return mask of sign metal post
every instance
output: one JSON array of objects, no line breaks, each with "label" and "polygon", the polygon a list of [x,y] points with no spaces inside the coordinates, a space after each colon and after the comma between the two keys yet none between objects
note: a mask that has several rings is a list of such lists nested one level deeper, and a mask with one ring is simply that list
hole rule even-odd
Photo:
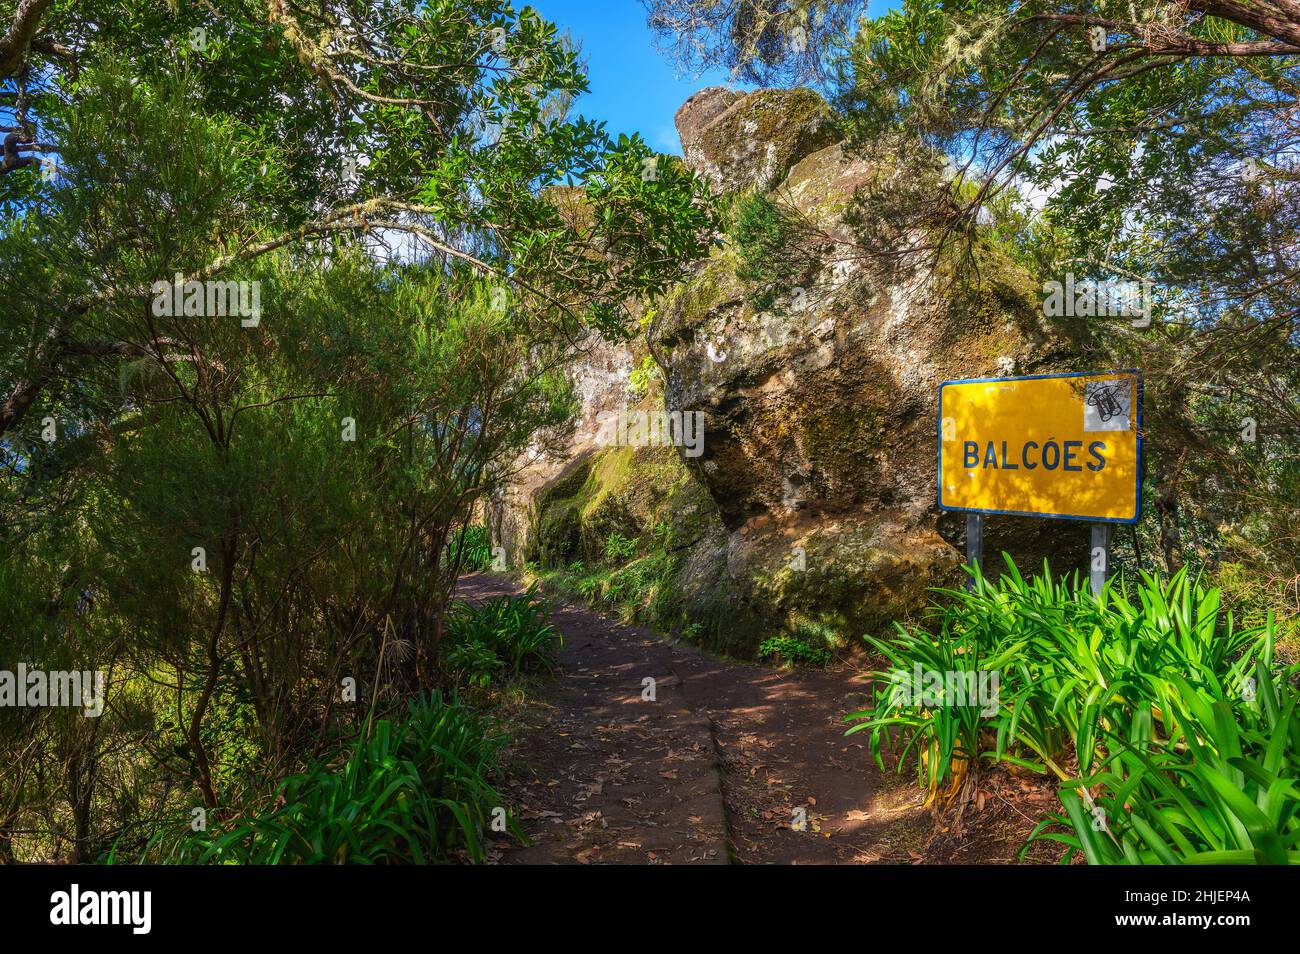
[{"label": "sign metal post", "polygon": [[1090,582],[1093,595],[1100,595],[1109,572],[1110,566],[1110,542],[1112,525],[1108,523],[1093,523],[1091,527],[1090,570]]},{"label": "sign metal post", "polygon": [[[968,564],[982,564],[983,546],[983,527],[984,515],[979,513],[968,513],[966,517],[966,540],[967,560]],[[974,590],[974,576],[967,583],[967,589]]]}]

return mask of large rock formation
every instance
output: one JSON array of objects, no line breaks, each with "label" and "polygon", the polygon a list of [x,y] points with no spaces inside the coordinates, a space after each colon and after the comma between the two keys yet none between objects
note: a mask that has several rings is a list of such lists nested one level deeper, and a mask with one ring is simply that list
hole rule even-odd
[{"label": "large rock formation", "polygon": [[[956,282],[943,270],[879,262],[857,241],[862,198],[901,176],[944,190],[940,172],[887,155],[849,155],[834,133],[833,116],[811,90],[762,90],[746,95],[715,87],[692,96],[677,114],[686,161],[732,198],[732,215],[745,203],[779,213],[781,246],[761,249],[755,278],[755,251],[727,242],[655,308],[647,343],[662,372],[661,383],[631,407],[704,412],[704,453],[693,460],[669,448],[598,448],[593,428],[598,416],[630,402],[620,374],[645,360],[645,341],[580,371],[580,380],[600,379],[602,387],[588,387],[583,426],[568,458],[535,469],[496,516],[520,553],[543,564],[599,563],[610,532],[638,539],[641,557],[623,573],[636,578],[618,594],[639,593],[653,622],[688,630],[716,648],[744,655],[783,630],[834,644],[915,614],[928,600],[927,588],[960,581],[962,522],[935,508],[937,387],[946,379],[1041,371],[1069,360],[1066,340],[1041,317],[1035,281],[989,245],[977,249],[979,282]],[[1004,546],[1024,561],[1061,553],[1060,540],[1078,538],[1078,550],[1066,558],[1082,563],[1084,533],[1064,538],[1046,523],[999,517],[985,532],[990,556]]]}]

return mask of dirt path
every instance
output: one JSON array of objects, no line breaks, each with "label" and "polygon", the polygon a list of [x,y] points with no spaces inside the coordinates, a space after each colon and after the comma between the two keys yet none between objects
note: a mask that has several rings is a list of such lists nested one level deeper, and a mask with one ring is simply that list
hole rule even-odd
[{"label": "dirt path", "polygon": [[[883,786],[863,742],[843,735],[842,716],[864,690],[857,674],[836,672],[792,672],[712,659],[692,647],[671,645],[648,631],[607,619],[589,609],[560,604],[553,617],[566,638],[555,680],[540,684],[543,706],[534,711],[535,723],[519,743],[509,782],[518,815],[534,844],[505,851],[503,862],[654,863],[811,863],[909,861],[929,828],[910,786]],[[510,580],[480,573],[463,579],[457,596],[475,601],[518,589]],[[654,679],[655,702],[643,700],[645,678]]]},{"label": "dirt path", "polygon": [[[688,645],[674,645],[644,629],[628,626],[587,608],[560,603],[552,616],[566,639],[555,678],[539,682],[540,705],[528,709],[529,728],[517,742],[506,785],[532,846],[503,849],[502,863],[899,863],[1006,860],[1017,841],[991,826],[992,844],[950,846],[936,855],[932,824],[911,777],[879,772],[862,737],[845,737],[842,716],[863,702],[866,681],[855,671],[790,671],[715,659]],[[508,578],[479,573],[462,579],[457,596],[473,601],[519,590]],[[654,679],[654,702],[644,698],[646,678]]]}]

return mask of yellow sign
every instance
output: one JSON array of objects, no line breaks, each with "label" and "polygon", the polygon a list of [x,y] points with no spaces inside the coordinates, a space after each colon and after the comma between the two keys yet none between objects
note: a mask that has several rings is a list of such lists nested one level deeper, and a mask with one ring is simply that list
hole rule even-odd
[{"label": "yellow sign", "polygon": [[939,389],[939,460],[938,503],[943,510],[1056,517],[1103,522],[1133,523],[1139,518],[1142,465],[1141,424],[1141,378],[1136,370],[945,382]]}]

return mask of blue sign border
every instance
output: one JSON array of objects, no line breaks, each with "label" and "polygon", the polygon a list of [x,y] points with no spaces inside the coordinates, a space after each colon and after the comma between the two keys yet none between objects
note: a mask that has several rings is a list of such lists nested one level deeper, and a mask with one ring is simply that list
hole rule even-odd
[{"label": "blue sign border", "polygon": [[[1085,521],[1093,523],[1134,524],[1140,520],[1142,512],[1141,490],[1144,474],[1143,420],[1142,416],[1143,378],[1140,369],[1119,369],[1110,371],[1072,372],[1022,376],[1018,377],[961,379],[942,382],[939,388],[937,443],[937,468],[936,503],[942,511],[1063,519]],[[943,476],[942,464],[943,424],[943,389],[949,385],[1100,376],[1109,374],[1132,375],[1136,377],[1138,410],[1136,435],[1137,449],[1137,462],[1135,496],[1135,514],[1130,518],[1109,518],[1081,515],[983,509],[949,506],[942,504]]]}]

